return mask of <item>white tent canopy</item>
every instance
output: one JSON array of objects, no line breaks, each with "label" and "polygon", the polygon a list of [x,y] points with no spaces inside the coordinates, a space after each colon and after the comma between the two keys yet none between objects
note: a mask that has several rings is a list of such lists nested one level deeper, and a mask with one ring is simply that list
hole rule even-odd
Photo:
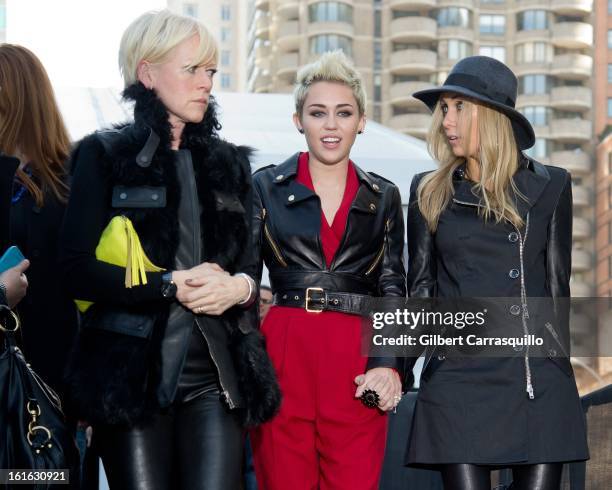
[{"label": "white tent canopy", "polygon": [[[252,162],[253,168],[271,164],[278,164],[297,151],[306,151],[304,136],[298,133],[292,122],[293,98],[288,94],[219,93],[215,95],[219,104],[220,121],[223,126],[221,135],[230,142],[253,147],[257,150]],[[396,183],[400,188],[403,202],[407,204],[410,183],[414,174],[434,168],[434,163],[429,155],[423,142],[415,138],[398,133],[372,121],[368,121],[364,135],[359,135],[351,153],[351,158],[363,169],[374,172]],[[97,129],[128,120],[131,112],[130,107],[121,101],[118,89],[67,88],[55,90],[58,100],[72,138],[76,140]]]}]

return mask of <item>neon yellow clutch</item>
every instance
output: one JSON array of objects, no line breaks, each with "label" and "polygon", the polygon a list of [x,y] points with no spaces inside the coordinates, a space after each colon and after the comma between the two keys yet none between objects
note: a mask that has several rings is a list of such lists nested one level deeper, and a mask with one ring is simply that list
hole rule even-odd
[{"label": "neon yellow clutch", "polygon": [[[129,288],[143,284],[147,284],[146,272],[160,272],[166,270],[153,264],[146,255],[131,221],[126,216],[115,216],[109,223],[102,233],[96,249],[96,258],[101,261],[115,265],[125,267],[125,287]],[[80,300],[74,300],[79,310],[84,313],[94,302]]]}]

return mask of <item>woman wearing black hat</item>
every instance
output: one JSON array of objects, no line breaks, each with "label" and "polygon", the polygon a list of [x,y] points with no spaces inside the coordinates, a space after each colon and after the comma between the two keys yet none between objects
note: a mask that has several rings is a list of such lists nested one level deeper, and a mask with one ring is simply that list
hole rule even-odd
[{"label": "woman wearing black hat", "polygon": [[[411,189],[408,228],[409,259],[408,286],[410,297],[464,298],[497,297],[496,306],[504,309],[501,318],[504,333],[541,334],[550,348],[539,357],[529,345],[517,345],[507,357],[454,357],[441,347],[427,349],[408,453],[408,464],[431,466],[441,470],[446,490],[490,489],[490,470],[509,466],[513,472],[513,489],[550,490],[559,488],[563,462],[588,459],[584,420],[567,349],[560,340],[569,338],[569,332],[562,327],[561,298],[568,298],[571,263],[572,215],[571,176],[562,168],[542,165],[521,153],[536,141],[529,121],[514,109],[517,92],[517,79],[507,66],[492,58],[476,56],[463,59],[453,68],[443,86],[413,94],[434,112],[428,139],[429,150],[440,166],[436,171],[415,176]],[[528,308],[534,298],[546,298],[555,303],[559,321]]]}]

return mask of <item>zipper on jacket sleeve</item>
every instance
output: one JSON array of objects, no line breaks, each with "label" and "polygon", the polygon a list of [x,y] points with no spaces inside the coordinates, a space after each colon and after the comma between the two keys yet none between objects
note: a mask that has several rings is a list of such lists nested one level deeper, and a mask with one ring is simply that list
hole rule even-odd
[{"label": "zipper on jacket sleeve", "polygon": [[219,365],[215,357],[214,351],[211,347],[210,343],[206,335],[197,318],[195,320],[197,327],[207,343],[209,352],[212,360],[216,367],[219,378],[219,382],[221,386],[222,393],[229,408],[232,409],[236,408],[236,406],[229,393],[229,392],[224,385],[222,373]]},{"label": "zipper on jacket sleeve", "polygon": [[282,267],[288,267],[287,263],[282,256],[280,249],[273,239],[271,234],[268,228],[266,218],[266,210],[264,207],[262,210],[262,219],[264,223],[264,234],[277,260]]},{"label": "zipper on jacket sleeve", "polygon": [[374,260],[368,268],[365,273],[366,276],[370,275],[376,268],[380,262],[383,256],[386,244],[386,240],[389,229],[390,220],[387,219],[384,230],[385,234],[383,238],[383,243]]}]

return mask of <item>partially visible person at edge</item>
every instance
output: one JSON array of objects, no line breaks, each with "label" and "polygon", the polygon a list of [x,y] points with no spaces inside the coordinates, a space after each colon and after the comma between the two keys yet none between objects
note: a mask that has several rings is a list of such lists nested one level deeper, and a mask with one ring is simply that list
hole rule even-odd
[{"label": "partially visible person at edge", "polygon": [[[490,470],[508,466],[513,472],[512,490],[559,490],[563,463],[588,459],[584,418],[570,361],[561,339],[569,340],[566,315],[571,265],[572,231],[571,176],[562,168],[544,165],[521,153],[535,144],[534,132],[528,120],[514,108],[517,95],[517,79],[508,67],[495,59],[475,55],[457,63],[442,86],[413,94],[434,112],[428,136],[429,151],[439,164],[438,170],[415,176],[411,188],[408,221],[409,268],[408,283],[410,297],[466,298],[493,297],[510,298],[501,318],[504,334],[515,338],[532,333],[547,340],[546,356],[534,353],[523,345],[509,357],[460,358],[447,356],[442,348],[427,350],[416,406],[407,460],[410,464],[427,466],[441,471],[445,490],[490,490]],[[554,309],[545,304],[537,298],[554,298]],[[537,310],[528,309],[528,305],[544,305]]]},{"label": "partially visible person at edge", "polygon": [[[248,433],[245,442],[245,459],[244,482],[244,486],[245,490],[258,490],[254,466],[252,447]],[[260,324],[263,323],[272,304],[273,296],[272,291],[270,287],[262,284],[259,288],[259,308]]]},{"label": "partially visible person at edge", "polygon": [[[266,490],[307,489],[377,489],[385,448],[387,420],[385,412],[399,404],[402,390],[401,359],[368,358],[361,353],[361,307],[369,296],[405,296],[405,271],[402,257],[404,225],[399,190],[394,184],[379,176],[364,171],[351,161],[349,154],[356,137],[364,131],[366,98],[361,77],[341,52],[336,51],[301,69],[297,77],[294,122],[298,131],[305,135],[308,151],[296,153],[280,165],[268,167],[254,173],[254,248],[269,270],[274,302],[262,327],[268,349],[279,378],[283,399],[280,414],[251,433],[258,484]],[[368,408],[358,399],[366,389],[376,391],[379,397],[378,408]]]},{"label": "partially visible person at edge", "polygon": [[2,187],[0,194],[3,203],[2,208],[8,211],[3,229],[1,253],[10,245],[17,245],[31,264],[28,270],[28,295],[19,303],[18,312],[22,325],[21,333],[24,355],[35,371],[57,392],[63,391],[63,372],[77,329],[77,312],[75,304],[59,285],[58,236],[68,196],[67,162],[70,150],[70,140],[56,101],[49,78],[41,62],[30,50],[18,45],[0,44],[0,150],[16,159],[3,157],[0,167]]},{"label": "partially visible person at edge", "polygon": [[[134,102],[134,122],[87,136],[75,148],[73,187],[61,236],[64,278],[74,298],[94,302],[84,314],[79,339],[68,370],[70,410],[93,425],[93,440],[101,456],[112,489],[238,489],[241,477],[243,426],[263,422],[275,412],[280,398],[273,370],[258,332],[254,260],[250,254],[252,193],[248,148],[235,146],[218,138],[215,102],[211,94],[217,63],[217,45],[206,28],[199,21],[164,11],[145,13],[132,22],[123,34],[118,58],[125,83],[123,98]],[[116,215],[131,219],[148,260],[165,271],[146,273],[146,284],[125,287],[126,269],[96,259],[96,247],[107,224]]]}]

